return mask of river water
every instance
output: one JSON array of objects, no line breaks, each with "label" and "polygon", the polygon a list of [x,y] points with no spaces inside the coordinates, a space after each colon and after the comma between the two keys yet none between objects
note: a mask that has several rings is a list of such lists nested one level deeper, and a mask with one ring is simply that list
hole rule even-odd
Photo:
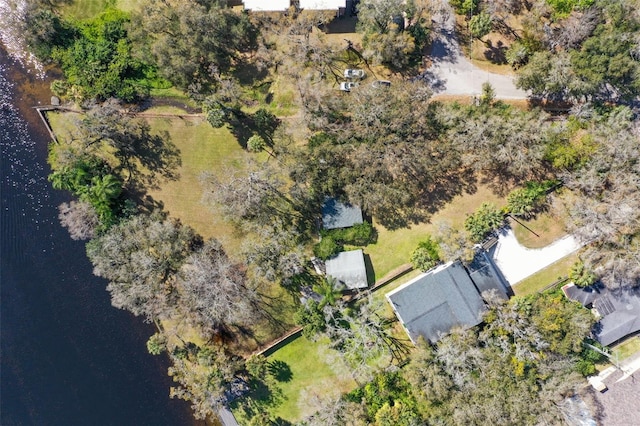
[{"label": "river water", "polygon": [[49,101],[48,83],[34,78],[10,60],[0,45],[0,143],[1,147],[0,282],[1,369],[0,424],[5,425],[196,425],[187,403],[167,397],[172,380],[167,376],[168,358],[148,355],[145,342],[154,331],[152,327],[126,312],[111,307],[104,281],[93,276],[82,242],[72,241],[57,221],[57,205],[69,199],[69,195],[52,189],[45,178],[49,172],[46,159],[49,136],[32,106]]}]

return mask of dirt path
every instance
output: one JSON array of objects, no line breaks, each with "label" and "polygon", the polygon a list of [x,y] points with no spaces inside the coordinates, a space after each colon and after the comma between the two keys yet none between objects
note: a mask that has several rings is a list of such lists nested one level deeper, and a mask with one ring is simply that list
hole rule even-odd
[{"label": "dirt path", "polygon": [[433,89],[436,94],[478,96],[482,91],[482,84],[488,81],[492,86],[498,99],[527,99],[527,93],[515,87],[513,77],[493,73],[480,69],[463,56],[458,42],[455,36],[455,16],[447,0],[443,0],[440,8],[434,15],[435,26],[434,31],[436,35],[432,45],[431,59],[434,64],[419,77],[427,82]]}]

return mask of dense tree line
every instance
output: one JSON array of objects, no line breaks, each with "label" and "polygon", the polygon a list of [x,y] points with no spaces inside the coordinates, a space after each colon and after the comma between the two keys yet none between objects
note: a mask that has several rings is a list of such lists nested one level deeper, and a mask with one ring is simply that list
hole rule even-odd
[{"label": "dense tree line", "polygon": [[237,13],[226,7],[226,2],[217,0],[195,1],[164,0],[143,2],[140,12],[134,16],[134,38],[139,41],[142,52],[148,60],[157,64],[160,73],[178,87],[193,95],[206,94],[214,90],[220,78],[228,73],[239,58],[242,51],[252,48],[255,42],[255,31],[246,14]]},{"label": "dense tree line", "polygon": [[510,62],[516,67],[521,67],[518,73],[517,86],[531,91],[533,97],[552,100],[630,102],[637,98],[640,91],[640,57],[636,35],[640,27],[640,17],[637,12],[637,7],[632,1],[602,1],[566,2],[549,1],[545,3],[540,1],[528,12],[523,33],[516,33],[516,42],[510,47]]},{"label": "dense tree line", "polygon": [[590,313],[578,305],[566,300],[561,293],[530,296],[514,300],[508,303],[490,298],[490,309],[485,315],[483,324],[477,328],[455,331],[444,337],[433,347],[421,342],[411,355],[410,364],[400,371],[379,373],[373,380],[338,400],[332,399],[325,401],[320,411],[302,423],[308,425],[332,425],[353,424],[396,425],[439,424],[456,425],[479,424],[532,424],[562,422],[562,400],[577,394],[581,380],[585,359],[594,359],[585,353],[583,343],[588,335],[593,319]]}]

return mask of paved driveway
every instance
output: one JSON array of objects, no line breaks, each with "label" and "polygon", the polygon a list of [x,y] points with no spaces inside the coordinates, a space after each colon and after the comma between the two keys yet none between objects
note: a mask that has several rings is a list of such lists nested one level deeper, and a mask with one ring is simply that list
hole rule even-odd
[{"label": "paved driveway", "polygon": [[511,228],[501,231],[496,245],[492,254],[494,260],[509,283],[513,285],[579,249],[582,245],[577,239],[570,235],[564,237],[541,249],[530,249],[520,245]]},{"label": "paved driveway", "polygon": [[482,84],[488,81],[493,86],[497,98],[506,99],[527,99],[527,93],[515,87],[513,77],[488,72],[478,68],[462,55],[460,47],[455,37],[455,17],[447,0],[442,0],[441,8],[434,14],[434,20],[436,24],[434,31],[436,35],[432,45],[431,59],[433,64],[420,78],[427,82],[437,94],[462,95],[480,95],[482,91]]}]

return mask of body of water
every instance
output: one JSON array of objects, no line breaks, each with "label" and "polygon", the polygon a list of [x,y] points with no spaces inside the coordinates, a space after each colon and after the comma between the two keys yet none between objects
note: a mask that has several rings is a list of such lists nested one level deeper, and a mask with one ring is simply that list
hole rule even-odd
[{"label": "body of water", "polygon": [[111,307],[104,281],[93,276],[82,242],[72,241],[57,220],[57,205],[69,199],[69,195],[52,189],[46,179],[49,172],[46,160],[49,135],[31,106],[49,102],[48,83],[35,79],[10,60],[0,45],[0,142],[1,146],[0,283],[1,368],[0,421],[1,425],[190,425],[195,423],[188,404],[168,397],[171,380],[166,374],[168,365],[167,357],[155,357],[147,354],[145,342],[154,331],[153,327],[125,312]]}]

